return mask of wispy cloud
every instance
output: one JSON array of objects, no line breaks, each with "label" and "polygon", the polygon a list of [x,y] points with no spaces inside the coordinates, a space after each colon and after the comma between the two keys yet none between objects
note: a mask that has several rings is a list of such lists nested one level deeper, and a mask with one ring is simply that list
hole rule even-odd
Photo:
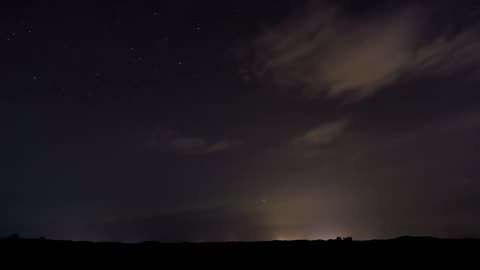
[{"label": "wispy cloud", "polygon": [[312,129],[308,131],[302,135],[294,138],[292,143],[295,145],[301,145],[312,146],[325,145],[331,143],[342,135],[346,129],[348,124],[348,119],[339,119],[334,121],[325,123]]},{"label": "wispy cloud", "polygon": [[359,99],[369,96],[402,78],[426,75],[448,75],[480,66],[480,31],[477,23],[456,32],[449,32],[438,25],[434,26],[438,33],[434,35],[428,32],[434,23],[428,12],[418,6],[393,11],[387,14],[364,16],[351,16],[340,6],[323,5],[317,3],[308,5],[303,11],[293,15],[282,23],[267,29],[257,37],[254,43],[255,53],[254,73],[258,78],[271,82],[279,89],[302,88],[305,95],[314,97],[321,96],[332,98],[345,97]]},{"label": "wispy cloud", "polygon": [[480,32],[479,30],[480,24],[478,24],[455,34],[447,33],[438,36],[429,44],[420,48],[416,53],[415,66],[411,71],[418,72],[425,71],[435,75],[451,74],[455,74],[461,71],[471,68],[475,69],[477,72],[480,67]]},{"label": "wispy cloud", "polygon": [[209,154],[229,151],[242,145],[243,141],[236,139],[226,139],[216,140],[198,136],[186,136],[174,131],[161,129],[151,132],[148,142],[151,148],[155,148],[167,152],[171,152],[183,154]]},{"label": "wispy cloud", "polygon": [[210,142],[203,138],[197,137],[182,137],[171,140],[171,145],[172,149],[176,152],[191,154],[206,154],[211,153],[222,152],[227,151],[242,144],[242,142],[238,140],[224,140],[214,141]]}]

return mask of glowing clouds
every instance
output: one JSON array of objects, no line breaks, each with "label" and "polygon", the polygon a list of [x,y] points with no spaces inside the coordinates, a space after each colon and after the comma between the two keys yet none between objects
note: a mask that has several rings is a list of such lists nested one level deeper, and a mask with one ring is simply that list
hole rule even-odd
[{"label": "glowing clouds", "polygon": [[[305,10],[291,16],[282,23],[270,28],[260,34],[254,42],[255,58],[253,72],[259,79],[273,84],[275,88],[284,90],[301,89],[304,95],[311,97],[344,98],[350,101],[358,101],[402,79],[427,75],[440,76],[480,66],[480,41],[477,23],[459,32],[449,32],[443,29],[441,24],[434,21],[430,14],[420,7],[405,8],[385,14],[365,16],[349,16],[343,7],[332,7],[316,3],[307,6]],[[426,34],[434,23],[440,31],[437,35]]]}]

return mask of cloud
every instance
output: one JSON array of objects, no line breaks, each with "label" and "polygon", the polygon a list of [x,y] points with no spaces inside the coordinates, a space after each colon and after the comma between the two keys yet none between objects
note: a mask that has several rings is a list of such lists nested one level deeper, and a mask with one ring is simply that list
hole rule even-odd
[{"label": "cloud", "polygon": [[231,150],[243,144],[242,140],[232,139],[210,140],[203,137],[187,136],[181,134],[175,131],[159,129],[159,130],[154,131],[149,135],[148,144],[151,148],[158,149],[167,152],[171,152],[183,154],[210,154],[224,152]]},{"label": "cloud", "polygon": [[313,146],[329,144],[342,135],[347,127],[349,121],[346,119],[341,119],[326,123],[325,123],[308,131],[304,134],[293,139],[293,143],[296,145],[304,145]]},{"label": "cloud", "polygon": [[480,32],[475,26],[456,34],[445,33],[437,37],[429,44],[420,48],[416,53],[415,66],[412,70],[416,72],[426,71],[432,74],[440,75],[447,74],[454,74],[469,68],[477,69],[478,70],[480,62],[480,40],[479,36]]},{"label": "cloud", "polygon": [[[426,75],[442,76],[478,67],[480,63],[480,29],[477,24],[472,24],[460,31],[454,32],[443,31],[442,24],[436,25],[430,13],[419,7],[405,8],[381,15],[353,16],[347,13],[343,7],[317,4],[309,4],[303,11],[293,14],[282,23],[266,29],[254,40],[254,61],[253,74],[258,78],[272,83],[279,89],[302,89],[304,94],[311,97],[323,96],[329,98],[345,97],[359,99],[365,98],[403,78]],[[433,26],[437,34],[430,33]]]},{"label": "cloud", "polygon": [[192,154],[203,154],[221,152],[227,151],[242,144],[239,140],[222,140],[214,142],[208,142],[206,139],[198,137],[184,137],[180,138],[176,138],[171,141],[171,148],[177,152]]}]

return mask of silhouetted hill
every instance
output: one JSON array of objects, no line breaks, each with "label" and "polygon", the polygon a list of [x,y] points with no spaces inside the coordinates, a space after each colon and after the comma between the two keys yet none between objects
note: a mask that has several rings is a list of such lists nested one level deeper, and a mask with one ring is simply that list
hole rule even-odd
[{"label": "silhouetted hill", "polygon": [[389,260],[402,261],[414,259],[429,259],[437,261],[448,258],[463,258],[457,262],[463,262],[467,259],[474,259],[480,247],[480,239],[439,239],[431,237],[405,237],[388,240],[354,241],[348,239],[343,240],[291,241],[247,242],[186,243],[172,243],[146,242],[134,244],[125,243],[72,241],[37,239],[23,239],[15,237],[0,239],[0,247],[2,251],[6,250],[10,253],[23,254],[31,252],[44,252],[52,254],[66,253],[75,254],[100,254],[104,257],[113,254],[121,259],[124,254],[131,257],[152,255],[167,260],[180,256],[184,258],[192,257],[201,258],[208,258],[215,260],[215,256],[222,258],[242,258],[248,260],[254,259],[279,260],[298,258],[306,258],[311,259],[316,258],[320,261],[330,261],[336,258],[347,261],[359,259],[376,261],[385,259]]}]

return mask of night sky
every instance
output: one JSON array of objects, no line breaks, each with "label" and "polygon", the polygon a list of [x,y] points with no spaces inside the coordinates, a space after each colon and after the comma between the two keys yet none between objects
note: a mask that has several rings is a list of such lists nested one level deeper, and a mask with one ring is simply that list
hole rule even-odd
[{"label": "night sky", "polygon": [[442,237],[480,237],[480,3],[476,1],[280,1],[160,0],[156,1],[100,1],[75,5],[72,1],[12,1],[0,5],[0,141],[0,236],[16,233],[26,237],[103,241],[206,241],[324,239],[347,235],[357,239],[390,238],[405,235],[426,235]]}]

